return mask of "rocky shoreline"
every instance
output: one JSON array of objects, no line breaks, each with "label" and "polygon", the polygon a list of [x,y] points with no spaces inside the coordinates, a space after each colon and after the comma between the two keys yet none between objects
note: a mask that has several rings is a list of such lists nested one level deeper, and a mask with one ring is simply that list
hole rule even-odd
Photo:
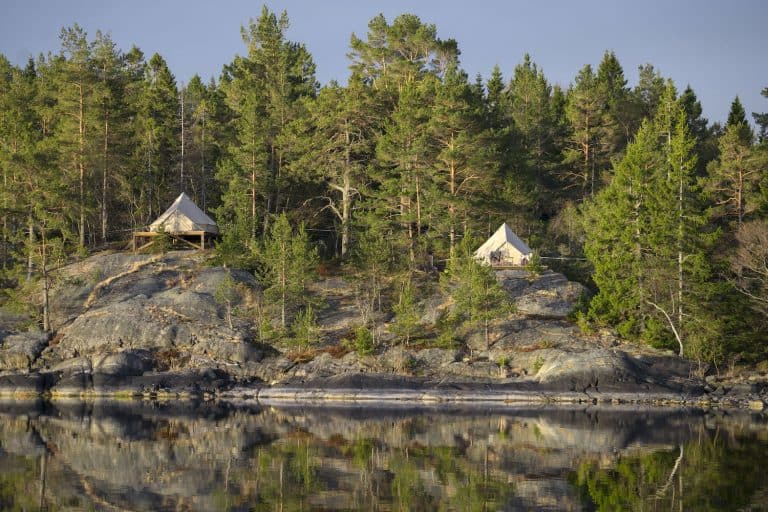
[{"label": "rocky shoreline", "polygon": [[768,383],[755,381],[751,384],[725,382],[713,388],[709,385],[672,389],[662,387],[646,390],[613,388],[607,391],[592,389],[580,391],[554,386],[540,385],[533,381],[488,383],[445,381],[436,382],[428,379],[386,375],[339,375],[321,382],[293,383],[270,386],[263,383],[238,380],[220,371],[209,370],[201,372],[168,372],[131,377],[118,377],[101,374],[75,374],[56,380],[56,375],[36,373],[0,376],[0,400],[40,398],[47,401],[104,399],[218,401],[242,404],[263,405],[347,403],[411,406],[442,403],[482,405],[501,407],[528,404],[568,404],[683,407],[722,409],[737,408],[768,413]]},{"label": "rocky shoreline", "polygon": [[[255,319],[247,314],[230,315],[215,297],[224,280],[231,276],[242,293],[239,308],[246,312],[249,304],[260,299],[260,290],[252,275],[242,271],[209,266],[203,253],[179,252],[156,256],[115,253],[96,255],[60,270],[51,293],[53,334],[37,331],[30,319],[0,307],[0,398],[42,397],[47,400],[101,397],[159,400],[178,399],[272,403],[381,403],[414,404],[436,403],[553,404],[645,404],[688,407],[741,408],[763,411],[768,407],[768,375],[764,371],[732,378],[707,374],[698,364],[665,352],[623,342],[611,332],[584,333],[567,318],[585,288],[552,271],[534,274],[521,270],[499,271],[496,277],[515,302],[516,312],[492,323],[489,344],[482,335],[468,335],[460,348],[443,348],[425,343],[404,344],[388,331],[389,319],[380,317],[375,351],[359,354],[346,341],[361,320],[353,300],[354,288],[340,277],[329,276],[316,282],[311,293],[324,305],[318,316],[322,339],[312,347],[299,350],[287,343],[264,344],[254,340]],[[422,330],[433,331],[440,315],[451,307],[437,291],[423,303]]]}]

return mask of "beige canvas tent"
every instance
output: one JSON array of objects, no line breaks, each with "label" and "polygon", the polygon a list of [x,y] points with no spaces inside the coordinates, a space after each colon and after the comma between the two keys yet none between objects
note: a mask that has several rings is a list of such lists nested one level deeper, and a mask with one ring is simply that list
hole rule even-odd
[{"label": "beige canvas tent", "polygon": [[511,229],[505,222],[492,236],[475,251],[474,255],[477,259],[485,262],[493,266],[520,266],[525,265],[529,262],[532,255],[532,251]]},{"label": "beige canvas tent", "polygon": [[[195,248],[204,249],[206,241],[216,237],[219,232],[217,224],[194,203],[183,191],[168,209],[151,224],[148,231],[134,232],[133,243],[134,251],[144,248],[152,244],[157,236],[162,233],[169,235],[174,240]],[[199,240],[199,245],[193,242]]]}]

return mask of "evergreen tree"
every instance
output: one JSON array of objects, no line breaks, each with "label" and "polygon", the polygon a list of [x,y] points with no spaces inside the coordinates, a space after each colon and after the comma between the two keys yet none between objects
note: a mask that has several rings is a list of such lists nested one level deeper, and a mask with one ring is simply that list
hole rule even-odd
[{"label": "evergreen tree", "polygon": [[[519,171],[515,177],[518,181],[522,177],[524,182],[517,196],[538,196],[543,203],[547,202],[541,191],[546,188],[552,188],[552,184],[548,183],[548,178],[561,156],[553,146],[555,134],[555,123],[551,106],[552,89],[541,70],[531,60],[527,53],[522,63],[516,66],[508,88],[506,106],[512,129],[520,147],[512,160]],[[537,210],[540,211],[546,207],[539,203]]]},{"label": "evergreen tree", "polygon": [[630,104],[631,100],[630,93],[622,68],[614,52],[606,51],[597,71],[597,82],[604,91],[608,115],[611,119],[611,128],[608,133],[608,149],[612,156],[621,151],[626,145],[637,128],[637,120],[633,114]]},{"label": "evergreen tree", "polygon": [[131,107],[135,113],[134,122],[135,137],[133,175],[129,177],[132,187],[131,195],[135,210],[133,216],[139,225],[147,225],[166,208],[171,199],[179,193],[178,165],[180,154],[180,125],[178,117],[178,91],[174,77],[163,58],[157,52],[144,67],[143,79],[132,88]]},{"label": "evergreen tree", "polygon": [[267,287],[264,295],[276,303],[279,309],[280,322],[282,329],[286,329],[288,313],[297,306],[309,304],[306,295],[306,285],[311,279],[314,274],[317,263],[317,250],[311,246],[308,236],[302,223],[294,232],[286,215],[281,213],[276,218],[264,243],[262,259]]},{"label": "evergreen tree", "polygon": [[393,107],[398,95],[405,85],[421,79],[428,73],[439,75],[447,68],[448,63],[456,60],[459,52],[455,41],[438,39],[435,25],[425,24],[414,14],[403,14],[395,18],[391,26],[383,15],[379,14],[369,22],[367,40],[363,40],[352,34],[350,43],[351,51],[348,55],[352,62],[351,69],[354,74],[376,90],[389,97],[388,102]]},{"label": "evergreen tree", "polygon": [[568,93],[568,100],[566,108],[566,114],[572,128],[569,138],[569,146],[565,153],[566,163],[568,167],[566,178],[568,186],[580,189],[582,200],[592,196],[601,188],[604,171],[609,163],[612,135],[615,125],[607,110],[608,99],[605,90],[600,85],[590,65],[586,65],[578,74],[574,84]]},{"label": "evergreen tree", "polygon": [[[761,144],[765,143],[768,132],[768,113],[754,113],[753,111],[752,115],[755,122],[759,128],[758,139]],[[768,86],[761,91],[761,95],[766,98],[768,98]]]},{"label": "evergreen tree", "polygon": [[645,121],[621,162],[616,166],[614,181],[585,208],[587,244],[586,252],[595,269],[593,278],[600,291],[590,304],[590,315],[594,318],[615,325],[623,335],[640,337],[654,343],[676,343],[681,355],[685,352],[703,359],[716,357],[717,348],[713,342],[720,333],[713,333],[710,301],[716,291],[710,286],[711,272],[707,257],[706,236],[702,234],[704,223],[699,195],[695,183],[695,166],[694,141],[687,128],[686,116],[675,100],[674,87],[670,83],[659,103],[658,111],[653,123]]},{"label": "evergreen tree", "polygon": [[703,109],[692,88],[688,85],[682,94],[679,99],[680,105],[686,115],[686,120],[689,131],[696,141],[695,151],[698,156],[697,165],[697,176],[705,176],[707,164],[717,157],[717,142],[712,130],[708,126],[708,120],[702,116]]},{"label": "evergreen tree", "polygon": [[317,86],[314,73],[315,67],[311,57],[303,45],[286,40],[285,35],[290,22],[285,11],[278,17],[264,6],[259,18],[242,29],[243,40],[248,48],[248,56],[239,56],[225,68],[222,89],[234,119],[234,143],[229,148],[217,172],[217,180],[222,188],[221,204],[216,212],[229,230],[233,245],[242,247],[256,240],[261,224],[266,232],[270,213],[281,211],[287,207],[285,190],[288,178],[286,156],[290,151],[283,133],[290,122],[305,114],[300,98],[313,97]]},{"label": "evergreen tree", "polygon": [[428,188],[428,168],[431,162],[428,129],[431,99],[434,95],[435,80],[425,80],[419,83],[408,83],[403,86],[397,105],[377,143],[376,149],[379,189],[370,199],[371,207],[380,219],[390,219],[388,230],[395,234],[394,242],[399,249],[408,254],[411,265],[415,264],[417,251],[424,249],[421,237],[426,218],[422,209],[425,192]]},{"label": "evergreen tree", "polygon": [[741,226],[746,215],[758,208],[758,188],[761,177],[760,168],[757,161],[752,157],[752,151],[744,136],[743,124],[738,123],[733,125],[728,125],[724,134],[720,137],[718,146],[720,155],[719,159],[710,163],[707,169],[708,175],[706,182],[706,187],[716,207],[714,214],[721,220],[733,220],[737,228]]},{"label": "evergreen tree", "polygon": [[305,143],[296,159],[294,168],[307,175],[309,180],[316,184],[323,210],[331,210],[337,222],[340,254],[342,258],[347,256],[350,249],[355,202],[361,198],[368,180],[367,167],[373,156],[374,132],[377,123],[376,108],[368,89],[359,82],[353,79],[345,89],[334,82],[321,90],[316,100],[309,104],[309,118],[295,129],[299,130],[298,137]]},{"label": "evergreen tree", "polygon": [[204,211],[211,205],[216,203],[217,190],[213,182],[212,170],[216,168],[221,154],[221,146],[228,142],[223,126],[226,122],[222,96],[213,78],[206,86],[198,75],[194,75],[184,90],[185,112],[187,126],[186,135],[185,168],[186,184],[185,189]]},{"label": "evergreen tree", "polygon": [[455,304],[455,310],[456,319],[468,328],[482,327],[486,349],[490,347],[490,322],[508,313],[511,309],[508,295],[497,282],[494,271],[474,258],[471,234],[467,233],[457,246],[453,256],[449,260],[447,268],[440,278],[442,287],[452,298]]},{"label": "evergreen tree", "polygon": [[96,81],[92,58],[93,44],[88,42],[86,33],[77,24],[72,27],[63,29],[60,36],[61,44],[61,53],[50,62],[49,71],[55,104],[56,121],[55,130],[59,145],[60,165],[64,172],[70,176],[71,188],[78,198],[77,214],[74,220],[77,226],[79,245],[83,249],[86,244],[86,232],[89,214],[94,207],[94,197],[91,185],[95,172],[94,153],[98,130],[98,110],[95,104],[95,93]]},{"label": "evergreen tree", "polygon": [[426,212],[433,240],[443,241],[448,238],[449,253],[454,250],[460,225],[467,226],[474,220],[471,214],[474,206],[483,202],[492,188],[491,184],[497,175],[496,164],[497,156],[491,134],[484,128],[482,97],[475,94],[467,80],[467,75],[458,69],[457,63],[450,63],[447,68],[443,81],[437,88],[427,129],[430,148],[434,148],[433,165],[431,172],[431,211]]},{"label": "evergreen tree", "polygon": [[731,105],[729,113],[727,118],[726,127],[738,127],[741,139],[747,144],[751,145],[754,138],[754,134],[746,119],[746,113],[737,95]]},{"label": "evergreen tree", "polygon": [[126,91],[130,76],[126,69],[126,58],[118,49],[109,35],[97,31],[93,49],[93,63],[96,83],[95,92],[95,106],[99,112],[98,116],[99,150],[94,159],[101,175],[95,187],[99,215],[100,237],[102,241],[107,241],[112,222],[119,221],[120,205],[114,198],[120,195],[113,193],[124,181],[129,165],[128,156],[133,135],[129,124]]},{"label": "evergreen tree", "polygon": [[407,347],[410,343],[411,338],[417,327],[420,316],[411,277],[410,276],[404,280],[400,290],[397,301],[393,306],[392,310],[395,315],[394,321],[392,327],[393,332],[402,338]]},{"label": "evergreen tree", "polygon": [[657,70],[650,64],[646,64],[639,67],[638,83],[633,90],[634,102],[636,110],[636,114],[638,122],[646,118],[650,119],[654,116],[658,108],[658,104],[665,87],[665,81]]}]

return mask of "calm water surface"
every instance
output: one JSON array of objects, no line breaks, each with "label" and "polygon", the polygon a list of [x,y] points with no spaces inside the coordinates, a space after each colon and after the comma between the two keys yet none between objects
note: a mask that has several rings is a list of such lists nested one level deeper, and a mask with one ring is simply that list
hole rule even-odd
[{"label": "calm water surface", "polygon": [[713,414],[694,411],[575,408],[510,408],[236,407],[224,404],[90,403],[15,403],[0,404],[0,510],[29,511],[87,510],[194,511],[407,510],[646,510],[705,511],[768,510],[768,422],[764,416],[739,412]]}]

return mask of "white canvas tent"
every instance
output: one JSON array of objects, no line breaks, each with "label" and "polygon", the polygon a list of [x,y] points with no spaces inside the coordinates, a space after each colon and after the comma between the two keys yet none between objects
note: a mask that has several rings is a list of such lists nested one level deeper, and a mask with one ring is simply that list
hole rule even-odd
[{"label": "white canvas tent", "polygon": [[485,262],[493,266],[506,265],[526,265],[530,260],[532,255],[532,251],[511,229],[505,222],[492,236],[475,251],[474,255],[477,259]]},{"label": "white canvas tent", "polygon": [[[161,233],[166,234],[173,240],[174,245],[178,242],[200,249],[205,249],[206,241],[216,236],[219,232],[217,224],[194,203],[183,191],[168,209],[151,224],[148,231],[135,232],[133,238],[133,251],[140,250],[152,244]],[[193,243],[193,241],[199,240],[199,244]]]},{"label": "white canvas tent", "polygon": [[210,234],[218,234],[218,227],[213,219],[203,212],[183,191],[170,207],[156,220],[150,226],[148,230],[154,232],[163,231],[166,233],[174,234],[197,231],[203,231]]}]

